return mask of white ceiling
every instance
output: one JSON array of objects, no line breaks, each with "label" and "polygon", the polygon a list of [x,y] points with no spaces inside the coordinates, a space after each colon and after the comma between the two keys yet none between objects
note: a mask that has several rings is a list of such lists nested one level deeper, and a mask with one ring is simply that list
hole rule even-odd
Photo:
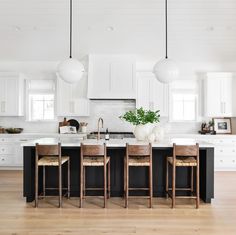
[{"label": "white ceiling", "polygon": [[[159,58],[164,55],[164,0],[73,0],[74,4],[74,56],[80,58],[90,53],[133,53],[149,59]],[[13,60],[43,60],[47,61],[60,60],[68,56],[69,10],[69,0],[0,0],[0,61]],[[215,61],[236,61],[236,0],[169,0],[169,56],[177,59],[189,61],[195,60],[200,61],[208,60]]]}]

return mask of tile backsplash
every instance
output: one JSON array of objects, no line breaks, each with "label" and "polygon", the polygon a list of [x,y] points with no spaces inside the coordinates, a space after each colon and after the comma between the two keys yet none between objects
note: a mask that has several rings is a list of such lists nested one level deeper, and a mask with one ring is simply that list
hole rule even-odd
[{"label": "tile backsplash", "polygon": [[[120,119],[119,116],[125,113],[126,111],[135,109],[135,100],[91,100],[90,109],[90,117],[67,117],[67,119],[73,118],[78,120],[80,122],[88,122],[88,132],[95,131],[97,130],[97,122],[100,116],[104,121],[104,125],[103,132],[107,128],[111,131],[133,132],[133,126],[130,124]],[[52,133],[58,131],[58,121],[64,120],[63,117],[59,117],[57,121],[51,122],[33,122],[25,121],[25,117],[0,117],[0,126],[7,127],[20,127],[24,128],[24,132],[39,133]],[[200,123],[169,123],[167,118],[161,118],[160,123],[165,129],[167,133],[197,133],[200,127]]]}]

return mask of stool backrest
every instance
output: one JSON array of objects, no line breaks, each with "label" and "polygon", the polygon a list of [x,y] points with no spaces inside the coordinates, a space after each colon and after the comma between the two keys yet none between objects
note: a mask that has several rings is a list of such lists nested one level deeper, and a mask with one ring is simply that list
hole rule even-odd
[{"label": "stool backrest", "polygon": [[103,145],[89,145],[85,144],[87,145],[81,143],[81,156],[105,156],[106,154],[106,146],[105,142]]},{"label": "stool backrest", "polygon": [[152,146],[151,144],[145,145],[129,145],[127,142],[126,147],[126,154],[129,156],[148,156],[152,155]]},{"label": "stool backrest", "polygon": [[[36,142],[35,153],[35,166],[38,167],[38,161],[40,156],[54,156],[58,158],[58,163],[60,169],[61,166],[61,143],[59,143],[56,145],[40,145],[37,143]],[[37,172],[36,173],[37,175]]]},{"label": "stool backrest", "polygon": [[184,157],[188,157],[192,156],[197,157],[199,156],[199,145],[197,142],[196,145],[176,145],[174,142],[173,147],[173,156],[175,157],[180,156]]},{"label": "stool backrest", "polygon": [[57,156],[61,155],[61,144],[59,143],[56,145],[39,145],[37,142],[36,144],[36,154],[39,156]]}]

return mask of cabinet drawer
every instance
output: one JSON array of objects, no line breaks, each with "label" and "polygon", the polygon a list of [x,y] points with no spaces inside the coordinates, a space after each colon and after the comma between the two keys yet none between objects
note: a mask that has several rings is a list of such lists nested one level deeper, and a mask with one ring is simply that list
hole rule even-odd
[{"label": "cabinet drawer", "polygon": [[216,169],[227,170],[236,170],[236,157],[231,157],[224,156],[220,157],[216,157],[215,160],[215,169],[218,170]]},{"label": "cabinet drawer", "polygon": [[10,155],[1,155],[0,158],[0,166],[12,166],[14,162],[14,157]]},{"label": "cabinet drawer", "polygon": [[232,155],[236,156],[236,145],[235,147],[233,146],[226,147],[224,146],[219,146],[215,147],[215,153],[216,157],[218,155]]},{"label": "cabinet drawer", "polygon": [[236,145],[236,139],[216,139],[209,141],[216,145]]},{"label": "cabinet drawer", "polygon": [[3,154],[15,154],[15,147],[11,145],[12,146],[6,145],[0,145],[0,155]]},{"label": "cabinet drawer", "polygon": [[0,143],[5,143],[12,142],[12,138],[10,138],[0,137]]}]

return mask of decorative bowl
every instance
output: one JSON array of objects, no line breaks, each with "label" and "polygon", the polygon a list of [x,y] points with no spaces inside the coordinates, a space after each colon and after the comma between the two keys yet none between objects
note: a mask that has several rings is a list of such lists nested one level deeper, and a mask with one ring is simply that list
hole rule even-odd
[{"label": "decorative bowl", "polygon": [[18,134],[22,132],[23,130],[23,128],[6,128],[5,131],[10,134]]}]

